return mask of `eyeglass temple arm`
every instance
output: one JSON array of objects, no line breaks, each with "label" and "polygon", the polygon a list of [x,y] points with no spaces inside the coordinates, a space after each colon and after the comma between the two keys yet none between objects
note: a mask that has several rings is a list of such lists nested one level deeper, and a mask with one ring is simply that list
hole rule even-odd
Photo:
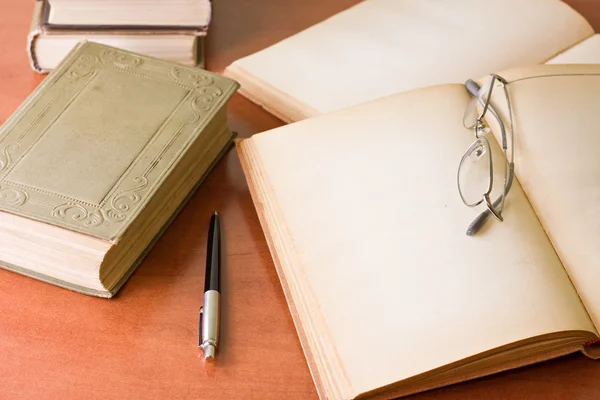
[{"label": "eyeglass temple arm", "polygon": [[[483,226],[489,217],[493,214],[487,209],[478,215],[468,227],[466,233],[467,236],[472,236],[476,234]],[[514,173],[514,164],[510,162],[509,167],[509,176],[506,189],[506,194],[510,189],[512,184]],[[499,206],[502,200],[502,195],[500,195],[493,204],[495,208]]]},{"label": "eyeglass temple arm", "polygon": [[[468,227],[466,233],[467,236],[473,236],[480,230],[491,215],[490,210],[485,210],[479,216],[478,215]],[[498,121],[501,131],[503,143],[503,147],[507,148],[505,128],[499,115],[491,104],[487,108]],[[480,86],[476,82],[470,79],[465,82],[465,86],[468,92],[473,96],[477,96],[480,90]],[[510,190],[514,174],[514,163],[509,163],[509,177],[506,189],[506,194]],[[502,195],[494,201],[493,206],[498,207],[502,200]]]}]

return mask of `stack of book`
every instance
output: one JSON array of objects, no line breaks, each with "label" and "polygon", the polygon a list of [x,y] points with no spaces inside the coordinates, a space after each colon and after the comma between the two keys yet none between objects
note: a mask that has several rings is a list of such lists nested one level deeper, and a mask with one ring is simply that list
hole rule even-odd
[{"label": "stack of book", "polygon": [[35,4],[30,32],[28,38],[28,50],[31,67],[37,72],[48,72],[56,67],[69,51],[81,40],[88,40],[191,66],[204,66],[203,58],[203,40],[207,32],[211,17],[211,0],[174,0],[167,2],[155,0],[37,0]]}]

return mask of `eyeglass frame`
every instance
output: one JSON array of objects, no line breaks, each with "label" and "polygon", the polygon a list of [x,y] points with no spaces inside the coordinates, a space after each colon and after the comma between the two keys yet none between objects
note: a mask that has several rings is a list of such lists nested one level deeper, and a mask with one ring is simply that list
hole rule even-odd
[{"label": "eyeglass frame", "polygon": [[[488,79],[491,79],[490,88],[482,110],[476,119],[474,124],[470,126],[466,126],[463,121],[465,128],[473,130],[476,137],[476,141],[472,143],[462,157],[457,174],[457,184],[460,196],[464,204],[470,207],[474,207],[482,203],[486,203],[486,210],[476,217],[468,227],[466,232],[467,236],[473,236],[481,229],[491,214],[500,221],[503,221],[502,212],[504,208],[504,203],[512,185],[514,177],[514,127],[511,102],[506,85],[509,83],[500,76],[492,73]],[[483,194],[481,200],[471,204],[466,201],[463,195],[460,187],[459,176],[461,167],[464,160],[468,155],[472,147],[481,141],[489,148],[489,143],[485,137],[485,134],[480,135],[479,130],[487,127],[483,120],[488,110],[497,121],[501,132],[502,144],[501,144],[504,155],[504,189],[501,195],[492,203],[489,197],[493,186],[493,168],[491,154],[490,155],[490,174],[488,187],[488,191]],[[491,102],[494,85],[496,81],[501,83],[507,103],[510,125],[511,144],[510,155],[510,162],[508,159],[508,149],[506,129],[504,122],[499,113],[495,109]],[[465,86],[468,91],[476,100],[481,89],[475,81],[470,79],[465,82]]]}]

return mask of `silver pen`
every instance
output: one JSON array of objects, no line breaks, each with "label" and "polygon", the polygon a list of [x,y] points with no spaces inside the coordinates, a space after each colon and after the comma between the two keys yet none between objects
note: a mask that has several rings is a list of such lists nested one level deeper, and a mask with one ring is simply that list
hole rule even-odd
[{"label": "silver pen", "polygon": [[220,231],[219,216],[215,210],[211,218],[208,237],[206,265],[205,285],[203,305],[200,309],[199,322],[199,341],[198,346],[204,350],[204,359],[214,359],[219,342],[220,320],[221,307],[220,306],[220,264],[221,260],[220,249]]}]

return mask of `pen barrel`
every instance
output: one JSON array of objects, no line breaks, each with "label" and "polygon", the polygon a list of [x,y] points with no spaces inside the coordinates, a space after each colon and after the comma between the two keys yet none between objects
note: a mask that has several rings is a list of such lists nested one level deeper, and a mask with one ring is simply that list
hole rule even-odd
[{"label": "pen barrel", "polygon": [[202,344],[201,346],[205,352],[216,350],[219,340],[220,312],[220,293],[215,290],[210,290],[204,293],[204,298],[202,318]]},{"label": "pen barrel", "polygon": [[207,250],[205,284],[204,292],[213,291],[220,291],[220,266],[221,260],[220,229],[219,216],[215,214],[211,218],[208,237]]}]

